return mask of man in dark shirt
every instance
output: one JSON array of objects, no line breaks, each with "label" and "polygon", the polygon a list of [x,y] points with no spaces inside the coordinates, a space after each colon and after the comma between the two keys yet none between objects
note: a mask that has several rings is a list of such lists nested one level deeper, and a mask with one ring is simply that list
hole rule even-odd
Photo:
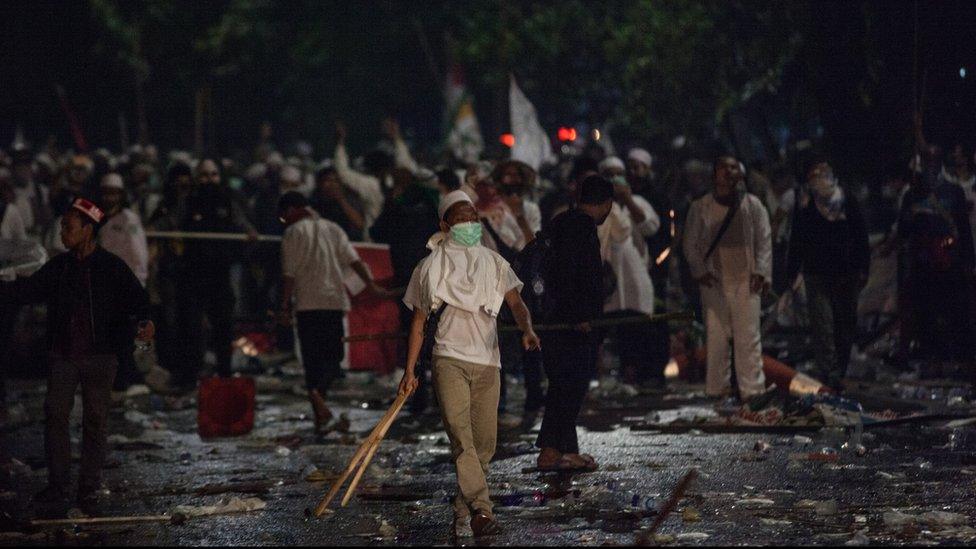
[{"label": "man in dark shirt", "polygon": [[867,229],[856,198],[846,194],[844,189],[839,187],[828,163],[823,160],[816,160],[810,164],[806,174],[807,192],[795,217],[788,260],[788,280],[795,280],[802,270],[808,296],[811,328],[814,340],[821,379],[833,388],[839,388],[846,371],[857,328],[857,305],[859,293],[867,281],[870,262],[870,252]]},{"label": "man in dark shirt", "polygon": [[553,332],[548,335],[543,349],[545,369],[549,382],[544,419],[536,445],[542,450],[538,459],[539,469],[596,469],[596,463],[590,455],[580,455],[576,430],[576,422],[590,382],[596,374],[598,342],[589,323],[602,314],[604,296],[602,266],[597,227],[605,221],[612,207],[613,189],[609,181],[596,174],[584,179],[580,186],[577,206],[555,217],[549,230],[552,246],[546,269],[546,288],[551,306],[547,321],[575,325],[575,331]]},{"label": "man in dark shirt", "polygon": [[61,240],[68,251],[55,257],[31,277],[0,285],[0,304],[5,310],[13,306],[34,303],[46,303],[50,374],[45,409],[45,446],[50,484],[40,495],[45,500],[63,499],[70,477],[70,450],[69,421],[77,386],[81,384],[83,403],[83,438],[78,493],[78,501],[87,508],[98,490],[107,444],[107,420],[111,390],[116,372],[118,354],[130,345],[134,337],[147,341],[153,338],[154,327],[151,321],[142,321],[137,334],[136,323],[149,317],[148,295],[137,278],[121,259],[99,247],[95,242],[96,233],[104,215],[94,204],[84,199],[76,199],[61,221]]},{"label": "man in dark shirt", "polygon": [[[187,240],[177,271],[177,288],[179,307],[180,347],[176,363],[181,368],[173,372],[172,385],[181,388],[195,388],[199,369],[202,364],[207,347],[203,329],[203,317],[207,315],[211,328],[212,348],[217,360],[216,372],[225,378],[231,375],[234,297],[230,283],[230,272],[232,264],[241,253],[239,248],[227,242],[206,240]],[[254,241],[258,235],[229,188],[222,181],[218,163],[210,159],[202,159],[197,166],[195,186],[187,198],[179,230],[188,232],[247,233],[249,240]]]}]

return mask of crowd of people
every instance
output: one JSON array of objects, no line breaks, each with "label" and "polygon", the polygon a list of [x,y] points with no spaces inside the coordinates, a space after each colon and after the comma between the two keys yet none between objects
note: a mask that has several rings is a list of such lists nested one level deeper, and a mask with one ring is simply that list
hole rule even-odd
[{"label": "crowd of people", "polygon": [[[592,143],[540,172],[514,159],[417,163],[394,120],[386,120],[380,147],[353,161],[346,146],[347,128],[337,123],[334,152],[319,162],[302,143],[286,158],[266,136],[249,158],[231,159],[173,151],[164,159],[153,145],[134,146],[121,153],[61,151],[52,144],[34,150],[20,140],[0,156],[0,240],[37,242],[54,259],[32,276],[0,284],[0,347],[8,345],[21,303],[47,302],[50,367],[47,438],[52,487],[65,488],[68,397],[80,383],[85,395],[85,494],[98,480],[109,394],[144,382],[133,358],[134,339],[155,336],[159,364],[171,374],[169,390],[187,392],[205,375],[231,376],[236,320],[264,321],[274,312],[279,350],[294,350],[303,363],[316,429],[325,433],[342,423],[327,406],[329,385],[343,374],[343,314],[351,308],[345,273],[354,272],[369,292],[388,300],[402,296],[401,323],[411,335],[401,348],[405,369],[399,390],[412,393],[411,411],[423,414],[435,395],[451,441],[460,481],[455,511],[485,533],[496,529],[484,479],[499,426],[532,425],[544,409],[537,464],[542,470],[595,469],[595,459],[579,451],[575,423],[606,346],[618,356],[620,381],[651,391],[663,389],[673,339],[667,324],[648,318],[666,310],[695,309],[705,327],[708,396],[745,402],[765,392],[762,349],[764,296],[804,296],[819,379],[840,390],[858,331],[858,298],[871,273],[870,233],[886,204],[892,221],[877,254],[898,253],[898,305],[901,348],[893,359],[904,366],[919,358],[972,363],[976,212],[972,150],[955,144],[946,156],[919,133],[921,156],[886,176],[876,203],[865,209],[864,186],[842,185],[826,157],[748,168],[734,155],[718,154],[710,164],[692,157],[666,166],[666,178],[651,152],[635,147],[621,157]],[[394,279],[387,289],[379,286],[351,243],[359,241],[389,244]],[[527,396],[521,415],[509,410],[506,378],[523,380]],[[244,239],[147,238],[147,231],[244,235]],[[571,324],[575,329],[536,334],[533,323]],[[621,325],[609,330],[592,326],[594,320],[617,318]],[[543,268],[532,271],[530,257],[543,257]],[[518,326],[519,331],[497,329],[501,320]],[[4,376],[13,354],[2,353]],[[433,340],[425,359],[425,335]]]}]

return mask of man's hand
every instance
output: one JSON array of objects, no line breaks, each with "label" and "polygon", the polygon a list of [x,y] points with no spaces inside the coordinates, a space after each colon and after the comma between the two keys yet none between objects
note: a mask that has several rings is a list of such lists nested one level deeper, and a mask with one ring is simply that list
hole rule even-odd
[{"label": "man's hand", "polygon": [[347,134],[347,130],[345,124],[341,121],[337,121],[335,128],[335,135],[337,144],[344,144],[346,140]]},{"label": "man's hand", "polygon": [[752,274],[750,280],[750,288],[753,293],[760,294],[764,293],[768,290],[770,285],[762,275]]},{"label": "man's hand", "polygon": [[502,194],[501,197],[503,201],[509,208],[516,217],[524,216],[524,201],[521,195],[517,193],[510,194]]},{"label": "man's hand", "polygon": [[586,333],[590,333],[592,330],[592,325],[588,322],[584,322],[575,325],[575,330],[579,332]]},{"label": "man's hand", "polygon": [[537,350],[541,350],[541,342],[539,337],[533,330],[524,334],[522,338],[523,345],[525,350],[530,351]]},{"label": "man's hand", "polygon": [[372,282],[367,285],[367,291],[373,295],[379,298],[384,299],[393,299],[397,297],[397,294],[379,285],[374,282]]},{"label": "man's hand", "polygon": [[141,341],[147,342],[153,340],[155,335],[155,327],[153,321],[144,321],[140,322],[136,338]]},{"label": "man's hand", "polygon": [[398,395],[409,394],[416,390],[419,384],[419,381],[416,377],[412,369],[407,369],[404,373],[398,388]]},{"label": "man's hand", "polygon": [[629,185],[613,184],[613,190],[614,198],[620,203],[625,204],[632,200],[632,190]]},{"label": "man's hand", "polygon": [[247,234],[246,232],[248,242],[254,242],[258,241],[260,235],[259,234],[256,230],[252,228],[253,229],[248,229]]},{"label": "man's hand", "polygon": [[710,273],[706,273],[705,275],[694,280],[699,284],[699,285],[710,288],[719,282],[716,277]]}]

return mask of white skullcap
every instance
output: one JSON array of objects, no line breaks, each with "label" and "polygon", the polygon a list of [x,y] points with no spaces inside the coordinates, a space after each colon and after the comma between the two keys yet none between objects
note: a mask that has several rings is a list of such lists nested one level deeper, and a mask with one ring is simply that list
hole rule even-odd
[{"label": "white skullcap", "polygon": [[302,173],[300,169],[294,166],[286,164],[280,169],[280,180],[285,183],[297,185],[301,183]]},{"label": "white skullcap", "polygon": [[603,173],[612,169],[623,170],[627,170],[623,160],[616,156],[609,156],[601,161],[598,166],[598,172]]},{"label": "white skullcap", "polygon": [[469,194],[461,190],[455,190],[443,196],[440,201],[438,208],[438,217],[441,221],[449,209],[456,204],[462,202],[466,202],[473,205],[473,202]]},{"label": "white skullcap", "polygon": [[635,148],[630,150],[627,156],[628,159],[637,161],[649,166],[653,165],[653,158],[651,154],[646,150],[641,148]]},{"label": "white skullcap", "polygon": [[255,181],[260,179],[266,176],[267,172],[267,166],[262,163],[254,163],[245,170],[244,176],[246,180],[251,181]]},{"label": "white skullcap", "polygon": [[120,190],[124,190],[124,184],[123,179],[120,174],[114,173],[107,173],[102,179],[100,184],[102,188]]},{"label": "white skullcap", "polygon": [[283,164],[284,160],[283,156],[279,153],[277,151],[273,151],[266,156],[265,163],[270,167],[279,167]]}]

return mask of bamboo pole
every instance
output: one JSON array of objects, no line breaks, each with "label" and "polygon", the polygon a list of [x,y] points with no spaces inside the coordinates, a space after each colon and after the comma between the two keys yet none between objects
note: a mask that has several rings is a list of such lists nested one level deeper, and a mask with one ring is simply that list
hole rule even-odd
[{"label": "bamboo pole", "polygon": [[35,519],[30,521],[30,526],[59,526],[82,525],[113,524],[135,523],[146,522],[167,522],[173,520],[173,517],[168,515],[147,515],[145,516],[127,516],[105,517],[93,517],[57,519]]},{"label": "bamboo pole", "polygon": [[[226,233],[204,232],[166,231],[146,231],[147,238],[166,239],[216,240],[241,241],[245,241],[249,240],[249,235],[242,233]],[[264,242],[280,242],[283,237],[275,235],[258,235],[257,241]]]},{"label": "bamboo pole", "polygon": [[394,412],[385,422],[380,424],[382,427],[365,457],[359,467],[359,469],[351,482],[341,502],[341,506],[345,507],[353,495],[361,479],[387,432],[392,425],[405,402],[404,399],[395,407]]},{"label": "bamboo pole", "polygon": [[359,447],[347,466],[343,473],[334,483],[327,494],[322,499],[314,511],[314,515],[318,517],[322,515],[336,495],[341,487],[353,472],[364,456],[372,446],[372,443],[384,424],[405,402],[411,393],[406,393],[398,396],[391,407],[386,413],[367,438]]},{"label": "bamboo pole", "polygon": [[[599,319],[590,322],[591,328],[602,328],[626,325],[673,321],[690,321],[694,319],[694,314],[689,311],[673,312],[654,315],[638,315],[626,317]],[[344,337],[343,342],[353,343],[357,342],[407,338],[407,334],[403,332],[385,332],[374,334],[366,334]],[[576,325],[564,323],[560,324],[543,324],[534,326],[535,332],[560,331],[571,331],[576,329]],[[512,332],[519,331],[518,326],[501,326],[499,332]]]}]

